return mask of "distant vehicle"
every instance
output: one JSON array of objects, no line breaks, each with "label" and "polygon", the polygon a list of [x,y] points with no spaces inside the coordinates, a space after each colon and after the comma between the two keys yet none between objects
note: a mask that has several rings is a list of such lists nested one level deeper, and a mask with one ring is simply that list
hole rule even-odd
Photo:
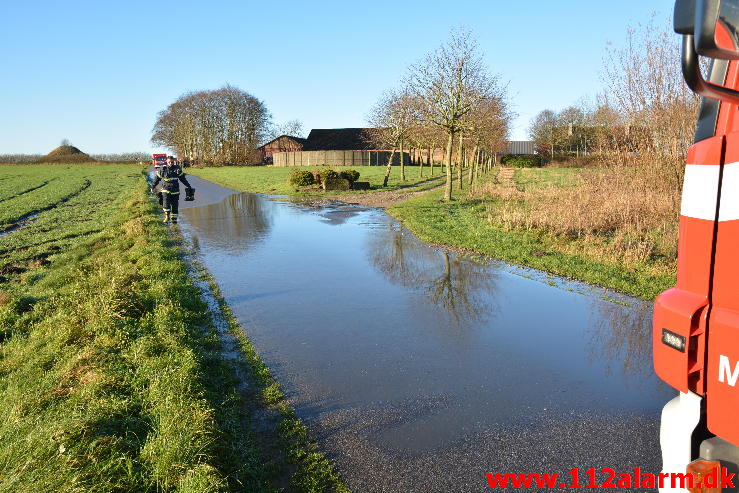
[{"label": "distant vehicle", "polygon": [[161,167],[166,165],[167,158],[167,154],[152,154],[152,165],[154,166],[155,170]]}]

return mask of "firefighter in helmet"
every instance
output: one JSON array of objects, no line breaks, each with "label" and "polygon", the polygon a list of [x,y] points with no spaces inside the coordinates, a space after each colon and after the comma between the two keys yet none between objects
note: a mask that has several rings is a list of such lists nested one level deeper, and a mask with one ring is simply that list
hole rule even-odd
[{"label": "firefighter in helmet", "polygon": [[160,192],[162,197],[162,206],[164,213],[164,223],[170,222],[177,224],[180,188],[179,184],[180,180],[188,189],[192,188],[185,176],[185,174],[173,156],[168,156],[166,165],[158,170],[154,181],[152,185],[152,190],[161,182]]}]

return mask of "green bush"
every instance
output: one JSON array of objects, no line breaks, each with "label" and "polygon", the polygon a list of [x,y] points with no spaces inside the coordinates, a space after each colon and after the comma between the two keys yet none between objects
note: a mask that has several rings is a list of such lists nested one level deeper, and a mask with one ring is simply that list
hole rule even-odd
[{"label": "green bush", "polygon": [[328,179],[334,179],[339,178],[339,173],[332,169],[324,169],[319,172],[320,176],[322,182],[324,182]]},{"label": "green bush", "polygon": [[531,155],[514,155],[508,154],[501,157],[501,163],[507,166],[521,168],[540,167],[544,164],[544,160],[542,156],[530,154]]},{"label": "green bush", "polygon": [[360,173],[355,170],[352,169],[348,170],[344,170],[339,172],[339,177],[347,180],[352,183],[358,180],[360,176]]},{"label": "green bush", "polygon": [[289,174],[288,179],[289,183],[294,186],[308,186],[314,184],[314,179],[313,174],[309,171],[295,169]]}]

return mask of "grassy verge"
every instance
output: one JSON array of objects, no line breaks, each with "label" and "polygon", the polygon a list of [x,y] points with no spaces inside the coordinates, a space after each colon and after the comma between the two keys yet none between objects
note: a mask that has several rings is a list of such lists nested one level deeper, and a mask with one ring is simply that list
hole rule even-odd
[{"label": "grassy verge", "polygon": [[[0,268],[0,398],[0,491],[172,491],[195,492],[238,491],[278,491],[283,471],[295,469],[290,488],[294,491],[341,491],[343,487],[295,418],[285,420],[284,428],[303,430],[302,440],[294,440],[288,432],[278,445],[261,443],[257,435],[253,410],[268,403],[258,395],[250,403],[238,390],[239,383],[235,369],[222,355],[222,343],[198,288],[193,283],[176,245],[161,225],[138,168],[118,166],[59,167],[54,180],[73,182],[82,176],[91,183],[85,190],[53,208],[45,208],[33,222],[1,239]],[[264,382],[264,395],[273,395],[271,403],[279,396],[277,384]],[[0,183],[9,181],[16,171],[0,170]],[[283,459],[294,466],[275,467]],[[255,354],[249,366],[259,365]]]},{"label": "grassy verge", "polygon": [[[566,235],[557,235],[540,228],[521,228],[511,227],[499,221],[500,211],[512,204],[501,197],[466,195],[449,203],[441,201],[442,191],[432,191],[395,205],[388,209],[389,213],[400,220],[422,240],[473,251],[514,263],[529,266],[549,272],[603,286],[636,296],[651,299],[675,283],[673,264],[658,259],[635,262],[625,262],[608,255],[608,239],[597,245],[592,237],[579,239]],[[518,185],[529,183],[537,187],[549,181],[568,189],[576,183],[575,170],[555,170],[554,176],[548,176],[548,170],[518,170],[514,179]],[[525,208],[527,204],[519,204],[515,207]]]},{"label": "grassy verge", "polygon": [[340,493],[349,491],[343,484],[324,455],[319,452],[315,444],[309,437],[308,430],[297,417],[293,409],[285,403],[285,397],[279,385],[272,376],[268,368],[258,356],[255,349],[246,336],[243,329],[222,296],[216,283],[206,271],[201,270],[201,276],[207,281],[212,292],[228,325],[230,336],[235,340],[241,357],[239,361],[242,373],[249,375],[258,388],[263,402],[268,405],[277,424],[276,435],[281,444],[282,452],[289,463],[293,465],[290,485],[300,491],[333,491]]},{"label": "grassy verge", "polygon": [[[297,189],[288,183],[288,175],[295,167],[245,167],[229,166],[227,167],[199,168],[190,168],[187,172],[229,188],[250,192],[259,193],[284,195],[299,194],[317,194],[324,193],[319,188]],[[406,181],[401,181],[398,166],[393,167],[387,187],[382,187],[383,179],[386,170],[385,166],[357,167],[332,167],[337,171],[345,169],[354,169],[360,172],[359,181],[369,181],[373,188],[370,192],[386,190],[396,190],[407,187],[416,186],[423,188],[430,188],[441,183],[442,174],[439,166],[435,167],[433,177],[428,167],[423,168],[424,177],[420,177],[419,166],[406,166]],[[343,192],[331,190],[330,195],[336,195]],[[320,167],[305,167],[306,170],[320,169]],[[349,193],[357,193],[356,190]]]}]

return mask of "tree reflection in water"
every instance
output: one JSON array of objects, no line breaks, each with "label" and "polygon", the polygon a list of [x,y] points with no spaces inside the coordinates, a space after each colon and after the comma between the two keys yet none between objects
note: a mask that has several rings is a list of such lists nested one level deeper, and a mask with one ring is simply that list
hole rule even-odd
[{"label": "tree reflection in water", "polygon": [[431,247],[421,242],[398,223],[392,222],[386,228],[375,230],[370,240],[369,256],[373,264],[390,282],[407,287],[415,288],[422,293],[437,307],[443,310],[458,326],[482,321],[492,314],[495,306],[494,290],[497,277],[495,272],[489,266],[436,247]]},{"label": "tree reflection in water", "polygon": [[[449,315],[452,322],[459,326],[482,322],[498,310],[496,303],[496,283],[501,280],[493,267],[423,243],[397,223],[392,223],[386,228],[376,230],[370,239],[369,256],[374,266],[391,282],[414,289],[423,294],[429,301]],[[592,298],[589,321],[583,336],[586,337],[589,363],[599,362],[605,365],[607,375],[618,373],[652,380],[653,372],[651,360],[651,303],[634,300],[626,306],[598,298]]]},{"label": "tree reflection in water", "polygon": [[243,193],[230,195],[222,202],[215,204],[187,209],[182,212],[187,215],[187,225],[193,229],[193,240],[197,241],[197,233],[205,235],[214,246],[232,254],[238,254],[248,250],[265,237],[271,229],[273,222],[274,203],[259,195]]},{"label": "tree reflection in water", "polygon": [[590,361],[599,360],[606,362],[606,370],[608,374],[619,371],[626,375],[638,375],[651,376],[653,372],[651,344],[652,311],[653,307],[651,303],[637,300],[627,306],[599,299],[595,299],[592,307],[588,333],[589,341],[589,357]]}]

